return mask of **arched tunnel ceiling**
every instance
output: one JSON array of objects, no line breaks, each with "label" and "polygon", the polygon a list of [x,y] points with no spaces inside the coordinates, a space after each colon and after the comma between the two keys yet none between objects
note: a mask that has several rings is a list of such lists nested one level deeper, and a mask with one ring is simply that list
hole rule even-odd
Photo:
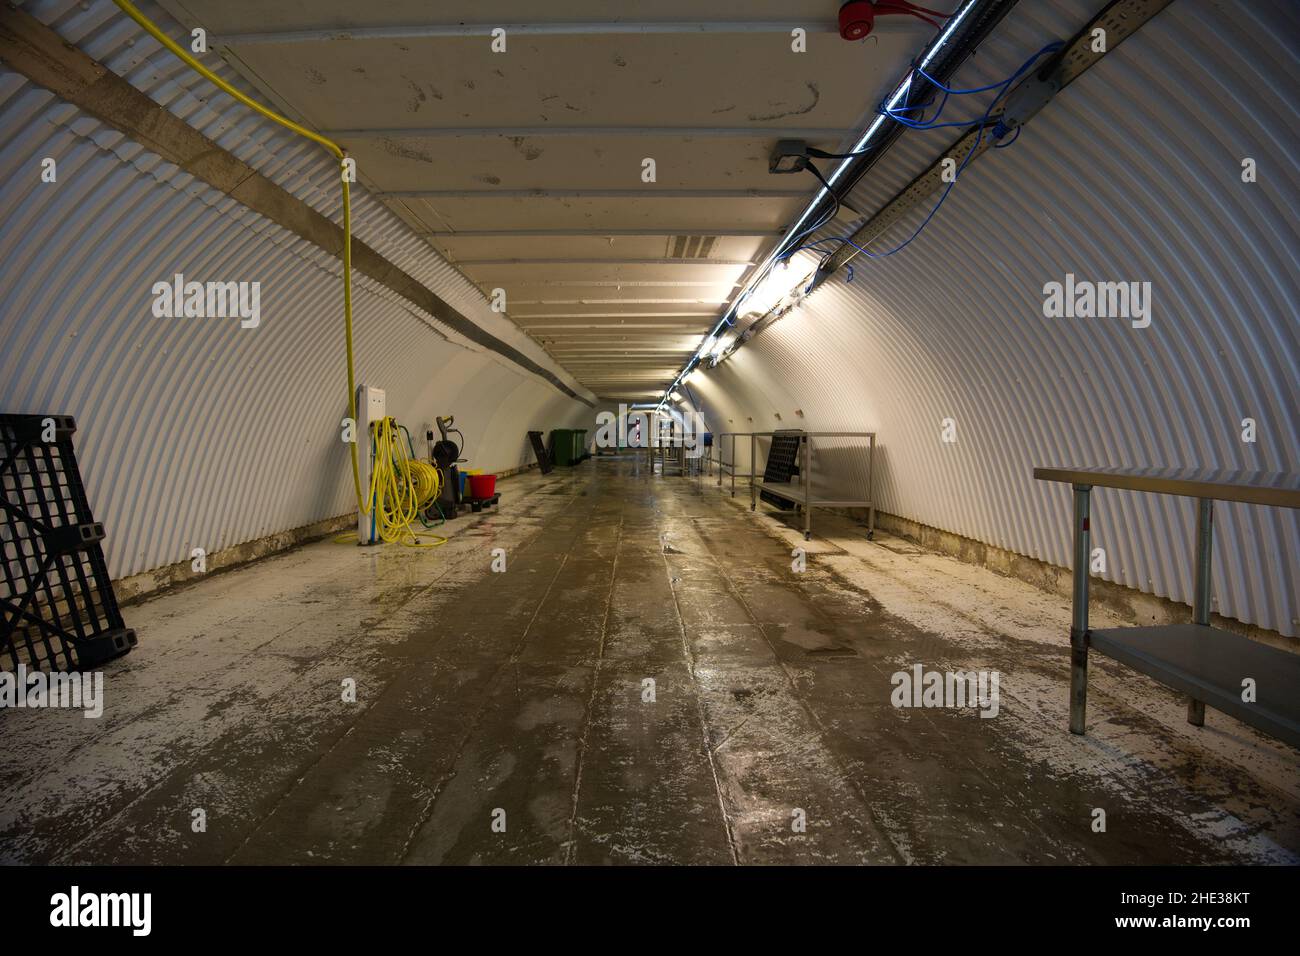
[{"label": "arched tunnel ceiling", "polygon": [[[610,3],[597,0],[559,0],[542,5],[502,0],[453,5],[407,2],[360,8],[346,0],[302,4],[232,3],[227,0],[163,0],[182,23],[207,28],[222,56],[267,97],[343,143],[358,160],[361,178],[398,214],[486,292],[504,288],[510,316],[585,385],[602,396],[634,400],[657,398],[693,352],[745,275],[816,191],[812,177],[769,175],[767,159],[777,138],[803,138],[829,151],[844,147],[932,30],[912,18],[883,18],[871,39],[850,45],[835,34],[836,3],[823,0]],[[791,28],[807,30],[807,53],[793,53]],[[490,49],[493,27],[507,29],[505,53]],[[655,160],[655,182],[642,182],[644,159]]]}]

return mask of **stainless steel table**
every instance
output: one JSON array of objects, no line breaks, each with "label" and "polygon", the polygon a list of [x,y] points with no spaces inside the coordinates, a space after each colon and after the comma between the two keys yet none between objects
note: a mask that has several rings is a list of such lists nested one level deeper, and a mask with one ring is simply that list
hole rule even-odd
[{"label": "stainless steel table", "polygon": [[[760,485],[762,490],[799,506],[804,516],[804,540],[811,539],[811,515],[813,508],[836,508],[859,507],[869,509],[868,538],[874,538],[874,458],[875,432],[800,432],[801,488],[787,482],[764,482],[757,470],[757,441],[759,437],[772,437],[776,432],[750,433],[751,443],[751,510],[756,510]],[[868,455],[866,493],[864,498],[850,499],[815,498],[812,489],[812,456],[813,440],[819,438],[851,438],[868,440]]]},{"label": "stainless steel table", "polygon": [[[1300,475],[1176,469],[1110,469],[1038,467],[1032,472],[1036,479],[1070,483],[1074,499],[1073,610],[1071,635],[1070,731],[1085,734],[1088,651],[1094,649],[1188,695],[1188,723],[1203,726],[1206,704],[1300,748],[1300,655],[1280,650],[1210,625],[1211,567],[1214,501],[1231,501],[1300,509]],[[1089,630],[1088,622],[1091,490],[1097,486],[1195,498],[1197,502],[1195,581],[1192,621],[1186,624]],[[1254,701],[1243,700],[1243,683],[1248,679],[1255,683]]]}]

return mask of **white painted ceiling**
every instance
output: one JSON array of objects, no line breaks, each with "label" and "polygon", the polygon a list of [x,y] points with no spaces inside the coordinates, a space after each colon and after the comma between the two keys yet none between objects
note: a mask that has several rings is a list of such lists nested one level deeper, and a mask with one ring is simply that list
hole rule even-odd
[{"label": "white painted ceiling", "polygon": [[[256,0],[164,0],[163,5],[186,25],[205,27],[217,52],[275,104],[341,142],[357,160],[361,181],[482,289],[505,289],[509,315],[588,388],[609,399],[657,398],[688,359],[746,276],[817,190],[812,175],[773,176],[767,172],[768,155],[778,138],[803,138],[830,151],[845,147],[929,36],[930,28],[902,17],[882,20],[867,41],[845,43],[833,30],[839,0],[656,0],[655,4],[565,0],[477,0],[455,3]],[[791,52],[791,28],[807,29],[807,53]],[[491,52],[492,28],[507,29],[506,53]],[[656,161],[657,182],[642,183],[642,159]]]}]

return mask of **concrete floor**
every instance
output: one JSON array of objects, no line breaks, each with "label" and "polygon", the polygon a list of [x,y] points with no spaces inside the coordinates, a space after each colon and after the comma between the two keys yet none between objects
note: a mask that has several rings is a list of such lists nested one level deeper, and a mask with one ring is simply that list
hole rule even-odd
[{"label": "concrete floor", "polygon": [[[1200,731],[1185,724],[1183,700],[1148,679],[1094,655],[1087,738],[1066,733],[1068,605],[1057,597],[886,536],[871,543],[849,520],[819,517],[803,574],[791,571],[791,549],[803,542],[775,513],[754,515],[708,482],[646,475],[631,461],[595,459],[575,469],[503,481],[502,513],[457,521],[449,544],[429,551],[316,543],[127,608],[140,648],[107,670],[105,716],[95,722],[61,710],[0,712],[0,861],[38,863],[1295,863],[1300,856],[1300,754],[1216,712]],[[981,720],[972,710],[894,709],[889,675],[918,663],[936,670],[997,670],[1001,676],[999,716]],[[490,572],[491,549],[506,549],[507,572]],[[344,679],[356,680],[357,703],[341,701]],[[1095,808],[1106,811],[1106,832],[1093,832]],[[207,832],[193,832],[194,810],[204,811]],[[802,809],[807,832],[792,829]]]}]

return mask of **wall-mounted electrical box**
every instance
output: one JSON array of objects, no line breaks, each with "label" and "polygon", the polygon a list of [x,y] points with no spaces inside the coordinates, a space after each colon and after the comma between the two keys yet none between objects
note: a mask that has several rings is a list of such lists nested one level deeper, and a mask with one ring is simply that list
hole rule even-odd
[{"label": "wall-mounted electrical box", "polygon": [[[357,387],[356,402],[357,413],[356,436],[361,489],[363,495],[369,494],[372,465],[372,423],[380,421],[386,416],[386,392],[382,389],[361,385]],[[373,499],[368,502],[369,514],[358,511],[358,544],[363,545],[379,544],[375,503]]]}]

